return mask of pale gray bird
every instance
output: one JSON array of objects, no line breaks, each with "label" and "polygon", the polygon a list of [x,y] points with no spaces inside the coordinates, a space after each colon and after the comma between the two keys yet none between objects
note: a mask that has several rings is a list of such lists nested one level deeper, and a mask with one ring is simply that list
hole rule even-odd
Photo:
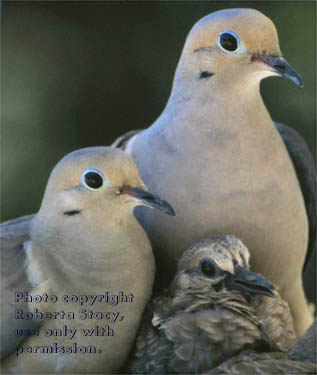
[{"label": "pale gray bird", "polygon": [[219,236],[198,241],[185,252],[180,260],[177,273],[170,288],[148,305],[147,312],[139,331],[135,349],[129,366],[132,373],[148,373],[164,374],[168,373],[197,374],[210,370],[240,352],[247,349],[287,351],[294,343],[295,337],[293,322],[288,305],[280,296],[273,284],[262,276],[249,270],[249,252],[242,242],[233,236]]},{"label": "pale gray bird", "polygon": [[298,339],[294,346],[286,353],[279,352],[269,353],[259,353],[246,351],[224,362],[216,368],[208,372],[208,374],[228,374],[232,375],[259,374],[263,375],[282,374],[316,374],[317,372],[316,360],[317,356],[316,343],[316,319],[314,322],[304,335]]},{"label": "pale gray bird", "polygon": [[163,276],[158,282],[168,282],[175,273],[177,259],[190,244],[203,237],[231,232],[241,238],[251,251],[251,265],[253,270],[259,272],[279,286],[280,293],[289,304],[294,317],[297,336],[303,334],[312,321],[307,305],[302,285],[302,270],[309,242],[310,249],[314,249],[316,232],[315,217],[316,189],[314,161],[306,145],[297,133],[283,125],[275,126],[261,98],[259,87],[261,79],[271,76],[280,76],[289,80],[299,87],[303,86],[302,79],[283,57],[279,45],[277,33],[273,22],[259,11],[250,9],[227,9],[210,14],[197,22],[188,35],[175,75],[171,94],[163,113],[149,128],[141,132],[121,137],[114,145],[123,148],[133,157],[146,184],[156,193],[162,195],[172,202],[178,217],[174,220],[165,219],[151,211],[138,210],[138,215],[150,238],[158,263],[157,277]]},{"label": "pale gray bird", "polygon": [[[134,216],[132,211],[136,205],[144,205],[174,215],[172,207],[166,202],[148,192],[131,158],[123,151],[108,147],[85,148],[69,154],[60,161],[51,174],[40,210],[31,222],[30,241],[25,243],[27,275],[31,287],[28,291],[30,295],[45,296],[56,296],[58,300],[30,301],[23,311],[15,311],[15,316],[20,319],[26,319],[27,310],[35,317],[47,313],[41,323],[39,335],[30,336],[2,361],[2,373],[24,374],[29,373],[63,373],[67,374],[90,373],[116,373],[126,359],[134,339],[145,306],[151,294],[155,270],[152,248],[145,232]],[[124,293],[123,302],[110,303],[107,296],[119,296]],[[26,289],[18,289],[20,296],[11,295],[12,299],[26,299]],[[82,303],[76,302],[76,296],[92,296],[87,300],[81,298]],[[94,296],[99,296],[97,302],[93,302]]]}]

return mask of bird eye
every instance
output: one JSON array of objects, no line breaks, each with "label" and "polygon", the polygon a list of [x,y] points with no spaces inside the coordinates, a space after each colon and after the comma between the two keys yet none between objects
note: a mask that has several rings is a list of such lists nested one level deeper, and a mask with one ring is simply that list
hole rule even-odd
[{"label": "bird eye", "polygon": [[200,264],[201,270],[204,275],[208,277],[213,277],[216,275],[217,271],[217,270],[213,262],[209,259],[203,259]]},{"label": "bird eye", "polygon": [[96,190],[102,187],[104,182],[104,177],[102,173],[102,172],[97,169],[93,168],[89,168],[91,169],[88,169],[83,173],[81,181],[82,181],[83,185],[92,190]]},{"label": "bird eye", "polygon": [[231,53],[236,52],[239,50],[240,46],[240,40],[237,34],[232,31],[228,31],[223,32],[218,36],[217,43],[220,48],[225,52],[229,52]]}]

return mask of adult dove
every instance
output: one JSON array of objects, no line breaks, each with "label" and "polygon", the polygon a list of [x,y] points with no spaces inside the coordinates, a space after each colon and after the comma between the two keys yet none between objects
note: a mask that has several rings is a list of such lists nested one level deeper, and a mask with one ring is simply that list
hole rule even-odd
[{"label": "adult dove", "polygon": [[[26,319],[31,312],[35,320],[43,318],[38,335],[32,334],[2,361],[2,373],[26,374],[45,373],[85,374],[94,373],[116,373],[126,359],[134,339],[143,310],[151,294],[155,268],[151,245],[144,230],[133,215],[135,205],[145,205],[174,216],[173,208],[166,202],[148,192],[131,158],[123,151],[108,147],[85,148],[69,154],[60,161],[51,174],[40,209],[31,223],[30,240],[25,244],[27,275],[32,288],[27,296],[24,288],[11,297],[20,300],[36,295],[47,299],[43,301],[33,299],[28,301],[28,310],[16,309],[16,319]],[[117,296],[119,303],[112,303],[108,296]],[[98,296],[94,303],[93,296]],[[56,299],[51,302],[50,296]]]},{"label": "adult dove", "polygon": [[158,263],[158,284],[168,282],[175,273],[177,260],[188,246],[201,238],[224,233],[232,233],[241,238],[251,251],[251,267],[278,285],[282,297],[289,303],[294,320],[297,335],[303,334],[312,321],[303,290],[301,274],[308,246],[311,252],[315,247],[316,234],[315,215],[316,191],[314,161],[305,143],[295,131],[280,124],[275,126],[261,98],[259,86],[262,79],[271,76],[280,76],[289,80],[299,87],[303,86],[302,79],[283,57],[279,47],[278,36],[273,22],[259,11],[251,9],[227,9],[209,14],[197,22],[188,35],[175,75],[170,97],[162,115],[147,129],[140,132],[133,132],[118,139],[113,145],[123,148],[134,158],[143,179],[150,189],[172,202],[177,212],[176,220],[166,219],[151,211],[138,210],[138,216],[150,237]]},{"label": "adult dove", "polygon": [[168,291],[153,300],[148,309],[149,319],[142,324],[136,343],[136,350],[130,365],[131,373],[146,373],[167,374],[171,373],[198,374],[211,369],[244,350],[251,349],[264,351],[273,350],[285,352],[294,344],[295,338],[292,319],[288,305],[281,298],[273,284],[262,276],[249,270],[249,252],[243,243],[232,235],[203,239],[191,246],[183,255],[180,260],[177,273]]}]

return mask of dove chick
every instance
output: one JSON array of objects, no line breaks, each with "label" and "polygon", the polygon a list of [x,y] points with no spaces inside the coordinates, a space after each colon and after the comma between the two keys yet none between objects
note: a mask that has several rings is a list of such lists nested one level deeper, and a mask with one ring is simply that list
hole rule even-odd
[{"label": "dove chick", "polygon": [[242,242],[233,236],[218,236],[198,241],[185,252],[179,261],[177,273],[169,289],[150,303],[136,341],[136,348],[129,365],[132,373],[169,373],[198,374],[216,367],[224,361],[246,349],[287,351],[293,344],[295,340],[292,317],[287,303],[283,301],[274,285],[262,276],[249,270],[249,252]]},{"label": "dove chick", "polygon": [[[17,374],[54,373],[76,374],[81,373],[116,373],[126,359],[135,336],[145,306],[151,294],[155,268],[151,245],[144,230],[133,215],[133,208],[138,205],[144,205],[156,209],[170,215],[174,215],[172,207],[165,201],[147,191],[145,186],[132,159],[123,151],[107,147],[95,147],[72,152],[61,160],[54,169],[49,179],[40,209],[31,223],[30,241],[25,244],[27,263],[27,274],[32,287],[29,295],[56,296],[58,300],[42,303],[33,300],[27,304],[30,312],[46,314],[41,323],[39,334],[28,337],[2,363],[2,373],[13,373]],[[107,294],[115,295],[126,294],[131,298],[117,305],[102,299],[98,303],[84,304],[76,303],[76,296],[101,296]],[[107,335],[86,334],[94,330],[98,331],[97,325],[101,331],[111,333]],[[63,311],[69,314],[67,319],[60,318]],[[73,337],[66,336],[65,331],[74,333]],[[117,315],[118,321],[108,319]]]}]

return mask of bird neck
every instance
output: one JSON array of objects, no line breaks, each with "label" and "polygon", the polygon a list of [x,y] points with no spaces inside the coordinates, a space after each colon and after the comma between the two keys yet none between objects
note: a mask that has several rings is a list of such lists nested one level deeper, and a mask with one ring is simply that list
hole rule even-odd
[{"label": "bird neck", "polygon": [[[196,79],[180,77],[176,74],[171,94],[167,104],[162,114],[150,129],[156,134],[163,134],[166,140],[175,145],[179,143],[182,147],[193,144],[193,140],[198,138],[200,143],[210,146],[212,140],[219,141],[219,137],[226,136],[244,138],[270,136],[273,127],[273,123],[260,95],[259,82],[249,82],[244,78],[230,80],[224,84],[225,77],[211,76],[206,82]],[[225,86],[226,90],[219,89]]]},{"label": "bird neck", "polygon": [[210,287],[204,286],[198,286],[187,290],[187,291],[182,290],[175,295],[172,302],[172,306],[175,311],[180,310],[194,312],[194,311],[209,310],[215,310],[219,311],[222,309],[230,311],[251,323],[255,326],[259,326],[259,323],[253,309],[244,296],[240,292],[224,290],[219,292],[211,292]]}]

